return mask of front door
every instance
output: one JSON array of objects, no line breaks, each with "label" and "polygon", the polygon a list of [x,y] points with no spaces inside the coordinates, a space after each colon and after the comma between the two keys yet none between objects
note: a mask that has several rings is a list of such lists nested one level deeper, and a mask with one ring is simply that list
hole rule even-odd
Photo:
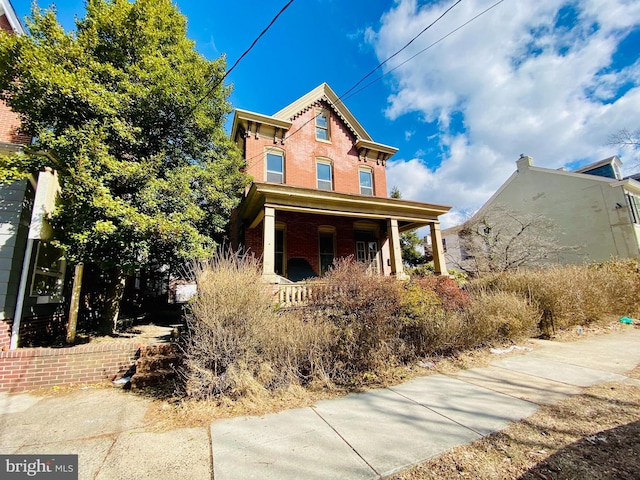
[{"label": "front door", "polygon": [[380,265],[380,256],[378,242],[373,232],[361,231],[357,231],[355,234],[356,239],[355,243],[356,257],[357,261],[367,264],[370,272],[378,274],[381,270]]}]

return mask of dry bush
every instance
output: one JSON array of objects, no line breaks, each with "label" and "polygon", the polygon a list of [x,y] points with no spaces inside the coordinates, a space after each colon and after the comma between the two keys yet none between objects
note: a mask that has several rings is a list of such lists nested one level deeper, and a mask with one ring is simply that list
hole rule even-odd
[{"label": "dry bush", "polygon": [[462,311],[469,304],[470,300],[469,294],[461,288],[458,282],[452,278],[444,276],[428,275],[417,277],[415,281],[421,288],[435,292],[441,300],[443,308],[448,311]]},{"label": "dry bush", "polygon": [[309,308],[334,326],[334,342],[332,346],[332,360],[334,364],[331,375],[332,380],[339,384],[348,384],[357,383],[364,374],[376,374],[395,363],[395,354],[400,326],[396,314],[400,305],[399,285],[396,279],[368,273],[366,265],[355,261],[351,258],[337,259],[328,273],[323,279],[324,286],[321,294],[315,298]]},{"label": "dry bush", "polygon": [[221,395],[233,397],[258,397],[266,395],[271,390],[287,385],[306,382],[324,376],[324,357],[331,342],[331,326],[317,320],[305,321],[298,316],[276,311],[272,298],[261,279],[261,266],[255,258],[227,252],[216,255],[210,262],[199,265],[196,269],[198,292],[191,302],[187,322],[189,328],[184,347],[185,359],[184,379],[186,394],[199,399]]},{"label": "dry bush", "polygon": [[540,327],[543,334],[550,335],[555,328],[565,328],[597,321],[607,315],[634,315],[638,313],[637,295],[640,291],[640,269],[636,260],[628,260],[581,266],[572,265],[556,266],[538,270],[526,270],[488,275],[475,279],[467,285],[467,289],[476,296],[483,292],[509,292],[519,295],[537,309],[541,317]]},{"label": "dry bush", "polygon": [[446,300],[423,282],[419,281],[415,283],[408,283],[403,287],[399,316],[402,326],[400,337],[402,341],[401,348],[402,359],[408,361],[416,357],[427,356],[435,353],[445,354],[462,347],[465,342],[464,322],[461,316],[454,311],[447,311],[443,304]]},{"label": "dry bush", "polygon": [[537,331],[537,327],[540,320],[540,313],[520,296],[511,292],[497,291],[499,292],[482,292],[475,296],[472,301],[467,307],[465,313],[466,320],[465,324],[466,346],[470,347],[495,342],[511,341],[534,335]]}]

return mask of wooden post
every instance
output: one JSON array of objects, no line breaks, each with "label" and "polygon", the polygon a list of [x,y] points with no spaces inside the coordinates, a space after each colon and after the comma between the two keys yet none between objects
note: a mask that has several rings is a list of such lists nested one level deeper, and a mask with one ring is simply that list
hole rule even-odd
[{"label": "wooden post", "polygon": [[72,344],[75,342],[77,323],[80,299],[84,266],[84,263],[78,263],[75,267],[74,277],[68,323],[67,328],[66,344]]}]

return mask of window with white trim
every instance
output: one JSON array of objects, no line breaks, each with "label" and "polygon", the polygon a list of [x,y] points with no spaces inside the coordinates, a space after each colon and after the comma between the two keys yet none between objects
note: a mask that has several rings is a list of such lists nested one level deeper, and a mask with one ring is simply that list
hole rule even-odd
[{"label": "window with white trim", "polygon": [[330,116],[328,110],[316,110],[315,122],[316,130],[316,140],[330,141]]},{"label": "window with white trim", "polygon": [[359,168],[359,177],[360,193],[364,195],[374,195],[373,182],[373,173],[371,169],[367,168]]},{"label": "window with white trim", "polygon": [[38,246],[31,285],[30,296],[47,297],[47,301],[54,302],[62,302],[62,296],[66,266],[66,262],[63,256],[62,250],[47,242],[39,242]]},{"label": "window with white trim", "polygon": [[284,183],[284,153],[279,150],[268,150],[266,153],[266,181],[276,183]]},{"label": "window with white trim", "polygon": [[330,161],[326,160],[316,160],[317,186],[318,189],[329,190],[333,190],[332,165]]}]

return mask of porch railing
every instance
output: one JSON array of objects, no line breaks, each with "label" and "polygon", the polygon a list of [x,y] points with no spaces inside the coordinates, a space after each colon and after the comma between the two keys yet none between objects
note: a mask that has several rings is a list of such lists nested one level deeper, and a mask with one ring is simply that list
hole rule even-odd
[{"label": "porch railing", "polygon": [[277,299],[279,305],[283,307],[290,307],[303,305],[312,299],[316,298],[327,293],[329,287],[325,284],[314,282],[315,283],[300,282],[296,283],[286,284],[281,284],[278,286]]}]

